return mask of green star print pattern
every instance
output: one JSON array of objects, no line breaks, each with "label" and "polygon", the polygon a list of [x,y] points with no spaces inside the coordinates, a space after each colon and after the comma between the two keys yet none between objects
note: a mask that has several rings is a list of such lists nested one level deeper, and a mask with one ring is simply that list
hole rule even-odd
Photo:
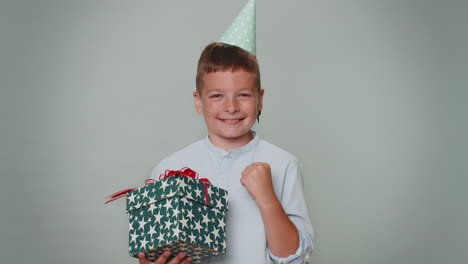
[{"label": "green star print pattern", "polygon": [[136,257],[139,252],[145,252],[149,260],[153,261],[166,250],[170,250],[173,257],[182,251],[193,258],[192,262],[197,263],[207,257],[223,254],[226,250],[225,229],[225,216],[227,209],[227,191],[206,183],[210,203],[206,204],[205,189],[205,183],[191,178],[176,175],[129,192],[127,196],[127,208],[129,215],[129,255]]},{"label": "green star print pattern", "polygon": [[219,42],[237,46],[255,55],[256,55],[256,4],[255,0],[250,0],[245,6],[225,33],[224,33]]}]

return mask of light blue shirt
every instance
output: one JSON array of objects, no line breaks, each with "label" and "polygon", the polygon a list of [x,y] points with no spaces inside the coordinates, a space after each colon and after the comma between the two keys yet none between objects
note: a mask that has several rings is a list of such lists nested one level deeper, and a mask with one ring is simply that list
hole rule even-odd
[{"label": "light blue shirt", "polygon": [[[241,148],[229,151],[225,151],[214,146],[207,137],[194,143],[164,159],[152,170],[152,178],[156,179],[167,170],[178,170],[184,167],[188,167],[197,172],[201,178],[208,178],[212,184],[229,191],[229,209],[226,219],[227,250],[225,255],[206,260],[202,263],[227,264],[252,263],[256,264],[269,263],[308,263],[313,247],[313,231],[303,193],[303,181],[299,164],[296,158],[284,150],[265,141],[253,132],[255,138]],[[248,192],[240,183],[241,174],[245,167],[255,162],[265,162],[270,165],[274,190],[290,220],[294,223],[299,232],[300,244],[296,253],[285,258],[280,258],[272,254],[267,245],[265,230],[260,212],[255,202],[250,196]]]}]

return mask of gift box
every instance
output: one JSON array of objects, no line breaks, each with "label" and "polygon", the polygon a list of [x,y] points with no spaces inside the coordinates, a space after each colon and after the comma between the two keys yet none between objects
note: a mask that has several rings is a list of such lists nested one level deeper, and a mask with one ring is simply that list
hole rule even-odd
[{"label": "gift box", "polygon": [[155,261],[165,250],[170,250],[173,256],[182,252],[193,258],[192,262],[197,263],[208,257],[224,254],[226,249],[225,226],[225,218],[228,208],[227,191],[205,182],[178,174],[155,182],[127,193],[127,210],[129,218],[129,254],[136,258],[139,252],[144,252],[150,261]]}]

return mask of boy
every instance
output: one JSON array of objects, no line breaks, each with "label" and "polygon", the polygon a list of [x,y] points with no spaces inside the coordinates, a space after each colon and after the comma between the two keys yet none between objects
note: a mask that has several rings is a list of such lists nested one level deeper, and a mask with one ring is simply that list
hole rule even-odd
[{"label": "boy", "polygon": [[[152,178],[156,179],[168,169],[172,170],[188,167],[210,180],[214,185],[229,191],[229,209],[226,226],[227,248],[226,255],[207,260],[202,263],[249,264],[276,263],[308,263],[312,247],[313,233],[303,195],[303,184],[298,161],[289,153],[261,139],[251,128],[259,117],[262,109],[264,92],[261,88],[259,66],[255,56],[242,48],[224,43],[212,43],[205,48],[199,59],[196,82],[196,92],[193,93],[196,111],[204,117],[208,131],[207,137],[188,146],[163,160],[152,172]],[[170,252],[165,252],[157,259],[156,264],[185,264],[192,260],[182,253],[167,262]],[[141,252],[139,256],[140,263],[149,263]]]}]

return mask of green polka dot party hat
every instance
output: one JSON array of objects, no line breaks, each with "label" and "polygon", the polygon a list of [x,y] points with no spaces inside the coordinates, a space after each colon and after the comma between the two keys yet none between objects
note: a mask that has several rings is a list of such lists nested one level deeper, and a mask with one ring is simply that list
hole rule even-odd
[{"label": "green polka dot party hat", "polygon": [[236,46],[241,48],[255,55],[256,55],[256,0],[249,0],[230,26],[225,32],[219,41],[219,42],[228,44]]}]

